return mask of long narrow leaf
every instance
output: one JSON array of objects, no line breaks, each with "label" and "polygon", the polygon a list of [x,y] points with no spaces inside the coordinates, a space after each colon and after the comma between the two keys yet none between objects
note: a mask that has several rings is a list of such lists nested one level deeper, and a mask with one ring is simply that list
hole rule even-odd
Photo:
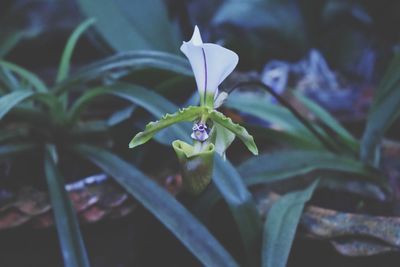
[{"label": "long narrow leaf", "polygon": [[261,223],[261,219],[256,208],[255,203],[251,194],[247,189],[242,179],[236,170],[228,161],[224,161],[221,157],[217,156],[215,158],[215,166],[213,176],[213,180],[218,190],[224,198],[227,203],[239,229],[240,233],[246,252],[246,256],[247,266],[257,266],[259,255],[259,242],[262,228]]},{"label": "long narrow leaf", "polygon": [[15,91],[1,97],[0,100],[0,120],[14,107],[26,99],[34,95],[34,92],[25,90],[23,91]]},{"label": "long narrow leaf", "polygon": [[52,146],[47,146],[45,157],[45,170],[54,216],[64,260],[65,267],[89,267],[90,265],[83,241],[80,231],[76,215],[71,203],[68,195],[65,189],[65,184],[61,175],[57,169],[53,153],[54,153]]},{"label": "long narrow leaf", "polygon": [[130,52],[121,53],[101,61],[92,64],[79,70],[68,78],[63,83],[59,84],[55,90],[56,94],[60,94],[67,90],[74,88],[74,85],[78,84],[82,84],[89,81],[106,77],[112,77],[120,78],[114,73],[119,73],[121,72],[126,75],[135,71],[145,69],[153,68],[168,71],[187,76],[192,76],[193,73],[188,62],[181,57],[162,52],[154,51],[132,51]]},{"label": "long narrow leaf", "polygon": [[[179,110],[178,107],[167,99],[156,93],[150,90],[140,86],[123,83],[117,83],[113,85],[105,87],[109,94],[122,98],[135,104],[143,108],[153,115],[155,118],[159,118],[169,113],[173,113]],[[156,140],[164,144],[171,144],[173,140],[179,139],[187,142],[191,139],[189,137],[191,130],[187,124],[175,124],[155,135]]]},{"label": "long narrow leaf", "polygon": [[57,83],[60,82],[66,78],[69,72],[70,66],[71,57],[75,47],[80,37],[95,21],[96,20],[92,18],[86,20],[77,27],[68,40],[68,41],[64,49],[59,67],[56,80]]},{"label": "long narrow leaf", "polygon": [[361,159],[376,166],[379,164],[379,158],[377,157],[378,153],[379,145],[387,130],[395,120],[400,114],[400,81],[396,88],[394,87],[389,97],[382,101],[378,108],[372,110],[368,116],[366,128],[363,134],[361,144]]},{"label": "long narrow leaf", "polygon": [[0,84],[4,86],[6,88],[1,87],[0,90],[3,91],[8,91],[8,92],[12,91],[23,90],[21,87],[21,85],[17,78],[10,70],[3,67],[0,67]]},{"label": "long narrow leaf", "polygon": [[385,74],[375,94],[373,102],[368,115],[366,128],[362,136],[360,156],[362,160],[378,167],[380,161],[379,156],[379,145],[386,132],[395,120],[399,117],[400,113],[399,107],[400,105],[400,77],[399,73],[400,69],[400,53],[397,53],[392,61]]},{"label": "long narrow leaf", "polygon": [[[107,94],[114,95],[129,101],[143,108],[153,115],[155,118],[159,118],[168,113],[173,113],[179,110],[178,107],[167,99],[156,93],[141,86],[124,83],[115,83],[114,85],[101,87],[90,90],[82,96],[70,110],[70,119],[75,121],[78,117],[80,112],[95,98]],[[178,139],[188,142],[190,141],[189,135],[191,131],[190,128],[185,125],[179,124],[175,124],[165,130],[163,130],[170,134],[165,134],[161,140],[158,140],[166,144],[170,144],[173,140]]]},{"label": "long narrow leaf", "polygon": [[399,71],[400,67],[400,52],[396,52],[394,56],[389,65],[375,93],[372,105],[370,109],[371,112],[375,111],[390,94],[392,90],[392,88],[396,86],[396,84],[398,84],[400,80],[400,75]]},{"label": "long narrow leaf", "polygon": [[12,71],[17,74],[22,78],[29,82],[38,92],[47,92],[48,90],[45,84],[34,74],[27,70],[12,63],[2,60],[0,60],[0,66],[1,66]]},{"label": "long narrow leaf", "polygon": [[11,156],[26,152],[33,149],[35,147],[33,144],[27,143],[19,143],[17,144],[8,144],[0,145],[0,158],[8,158]]},{"label": "long narrow leaf", "polygon": [[168,12],[165,2],[161,0],[148,0],[144,1],[134,0],[119,0],[115,1],[101,0],[77,0],[81,9],[87,16],[97,18],[96,28],[109,45],[117,51],[123,51],[143,49],[167,51],[172,52],[176,52],[179,43],[174,37],[172,24],[169,20]]},{"label": "long narrow leaf", "polygon": [[313,137],[307,129],[302,123],[298,121],[296,117],[292,115],[289,111],[282,107],[269,102],[269,101],[264,95],[260,95],[238,92],[233,92],[229,97],[224,105],[228,107],[236,109],[241,112],[251,115],[273,124],[279,128],[294,134],[304,136]]},{"label": "long narrow leaf", "polygon": [[328,112],[316,103],[309,99],[303,95],[295,92],[295,96],[316,116],[333,131],[338,134],[342,141],[349,145],[353,149],[358,149],[358,141],[352,136],[350,132],[346,129]]},{"label": "long narrow leaf", "polygon": [[374,182],[380,183],[384,182],[384,177],[379,176],[377,173],[366,166],[362,162],[344,156],[338,155],[324,151],[300,151],[285,151],[268,154],[264,154],[246,161],[239,166],[238,170],[241,176],[245,178],[246,184],[251,185],[261,183],[266,183],[297,176],[316,170],[327,170],[351,173]]},{"label": "long narrow leaf", "polygon": [[122,186],[139,201],[175,235],[205,266],[214,266],[218,267],[225,266],[239,266],[201,223],[197,220],[175,199],[153,181],[147,177],[132,165],[124,161],[108,151],[94,147],[85,145],[80,145],[75,148],[79,153],[93,162],[110,175]]},{"label": "long narrow leaf", "polygon": [[262,267],[285,267],[300,218],[305,204],[311,197],[317,185],[318,179],[303,191],[291,192],[281,197],[272,207],[268,213],[264,227],[262,253]]}]

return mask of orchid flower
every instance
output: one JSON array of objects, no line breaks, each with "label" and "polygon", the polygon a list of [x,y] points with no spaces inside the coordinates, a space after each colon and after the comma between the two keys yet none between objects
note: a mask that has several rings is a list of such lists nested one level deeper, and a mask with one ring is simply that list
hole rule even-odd
[{"label": "orchid flower", "polygon": [[208,43],[203,43],[198,27],[196,25],[190,41],[184,42],[180,48],[187,58],[189,59],[195,78],[202,105],[213,107],[215,99],[218,93],[218,87],[222,82],[234,69],[238,63],[238,55],[234,52],[216,44]]},{"label": "orchid flower", "polygon": [[226,92],[218,95],[218,87],[223,81],[234,69],[238,62],[238,58],[237,54],[230,50],[216,44],[208,43],[203,43],[198,27],[196,26],[191,40],[182,44],[181,51],[185,54],[189,61],[193,71],[201,101],[200,106],[190,106],[182,109],[172,114],[166,114],[160,120],[148,123],[143,131],[136,134],[129,144],[130,149],[136,147],[147,142],[158,132],[167,127],[180,122],[188,121],[194,123],[191,134],[189,134],[193,140],[193,145],[184,142],[180,140],[176,140],[171,144],[180,162],[183,181],[183,187],[185,191],[191,194],[198,194],[202,192],[211,181],[212,175],[214,156],[214,151],[224,157],[225,151],[237,136],[253,154],[258,155],[258,150],[253,138],[245,128],[234,122],[216,109],[222,102],[221,99],[227,96]]}]

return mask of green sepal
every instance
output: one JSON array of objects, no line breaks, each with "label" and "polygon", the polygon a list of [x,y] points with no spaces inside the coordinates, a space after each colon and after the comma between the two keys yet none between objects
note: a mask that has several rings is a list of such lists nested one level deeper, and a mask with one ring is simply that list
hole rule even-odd
[{"label": "green sepal", "polygon": [[234,123],[231,119],[227,117],[223,114],[215,110],[211,110],[210,112],[209,110],[209,117],[213,122],[218,124],[229,130],[235,134],[246,146],[254,155],[258,155],[258,150],[253,137],[248,133],[246,129],[238,124]]},{"label": "green sepal", "polygon": [[205,190],[211,181],[213,169],[214,159],[215,146],[211,143],[205,144],[199,152],[195,151],[194,147],[180,140],[175,140],[172,144],[177,156],[180,163],[182,179],[183,190],[188,193],[194,195],[198,195]]},{"label": "green sepal", "polygon": [[225,153],[227,149],[230,145],[231,145],[234,140],[236,136],[234,133],[219,124],[214,124],[210,134],[211,138],[211,142],[215,145],[215,150],[225,161],[226,157]]},{"label": "green sepal", "polygon": [[147,124],[144,131],[136,134],[129,144],[129,148],[133,148],[145,143],[151,139],[156,133],[165,128],[173,124],[180,122],[189,121],[193,121],[197,118],[201,116],[205,110],[205,107],[189,106],[189,107],[182,109],[175,113],[171,114],[167,114],[163,116],[160,120],[153,122]]}]

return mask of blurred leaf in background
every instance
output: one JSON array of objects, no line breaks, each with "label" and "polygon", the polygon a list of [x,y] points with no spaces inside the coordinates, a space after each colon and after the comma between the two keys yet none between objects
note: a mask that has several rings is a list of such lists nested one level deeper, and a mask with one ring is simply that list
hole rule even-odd
[{"label": "blurred leaf in background", "polygon": [[[296,1],[254,0],[241,1],[235,0],[228,0],[221,5],[214,17],[211,24],[219,29],[217,35],[222,37],[227,42],[240,54],[243,64],[249,64],[254,61],[257,67],[266,62],[265,59],[272,55],[293,57],[304,52],[307,45],[306,33],[304,22]],[[264,59],[264,62],[260,62],[260,59]]]},{"label": "blurred leaf in background", "polygon": [[59,1],[49,0],[35,1],[17,0],[13,1],[5,0],[0,2],[0,58],[3,57],[19,44],[20,41],[34,39],[44,33],[60,31],[73,29],[79,22],[76,10],[72,1]]},{"label": "blurred leaf in background", "polygon": [[100,34],[113,49],[117,51],[136,50],[142,50],[146,49],[177,53],[181,38],[177,29],[173,22],[169,18],[167,8],[163,0],[148,0],[144,1],[134,0],[117,0],[113,1],[103,0],[78,0],[79,5],[84,14],[97,20],[96,29]]}]

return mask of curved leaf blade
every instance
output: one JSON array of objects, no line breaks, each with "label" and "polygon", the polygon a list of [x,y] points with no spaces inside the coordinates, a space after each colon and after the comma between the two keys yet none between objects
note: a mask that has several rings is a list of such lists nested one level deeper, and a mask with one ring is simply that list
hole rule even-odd
[{"label": "curved leaf blade", "polygon": [[45,163],[45,172],[49,189],[50,197],[51,202],[58,234],[60,241],[65,267],[89,267],[90,265],[81,234],[77,218],[68,195],[65,189],[65,184],[62,177],[57,168],[54,157],[54,147],[50,146],[46,146]]},{"label": "curved leaf blade", "polygon": [[139,201],[175,235],[205,266],[213,266],[217,267],[224,266],[239,266],[233,259],[201,223],[191,214],[174,198],[153,181],[147,177],[132,165],[124,161],[108,151],[87,145],[80,145],[75,147],[76,151],[93,162],[111,176]]},{"label": "curved leaf blade", "polygon": [[197,118],[201,116],[201,115],[205,109],[203,107],[195,106],[189,106],[191,107],[181,109],[177,112],[172,114],[165,114],[160,120],[153,122],[148,123],[145,128],[143,132],[136,134],[129,144],[129,148],[133,148],[145,143],[151,139],[156,133],[165,128],[177,123],[187,121],[193,122]]},{"label": "curved leaf blade", "polygon": [[[107,94],[114,95],[137,105],[143,108],[153,115],[155,118],[159,118],[168,113],[173,113],[180,109],[179,107],[160,95],[150,90],[138,85],[123,83],[116,83],[112,85],[100,87],[90,90],[83,95],[75,103],[69,112],[69,117],[71,121],[77,120],[81,111],[95,98]],[[159,136],[157,140],[164,144],[169,144],[174,140],[179,139],[189,143],[190,139],[189,137],[191,130],[187,125],[175,124],[177,125],[171,125],[167,132],[161,139]]]},{"label": "curved leaf blade", "polygon": [[294,95],[315,115],[324,123],[329,126],[329,128],[336,132],[341,138],[344,141],[354,149],[358,148],[358,142],[347,129],[342,126],[332,115],[316,103],[310,99],[298,92],[294,92]]},{"label": "curved leaf blade", "polygon": [[56,81],[57,83],[60,82],[65,79],[68,75],[70,67],[70,63],[73,51],[80,37],[90,26],[94,24],[95,20],[96,19],[90,18],[81,23],[74,31],[68,40],[63,52],[58,70]]},{"label": "curved leaf blade", "polygon": [[223,114],[215,110],[211,110],[210,112],[209,110],[209,118],[215,122],[215,123],[220,124],[220,125],[234,133],[246,146],[254,155],[258,155],[258,150],[253,137],[248,133],[246,129],[238,124],[234,123],[231,119],[227,117]]},{"label": "curved leaf blade", "polygon": [[291,133],[304,137],[314,137],[305,126],[288,110],[283,107],[277,105],[270,102],[270,101],[266,94],[259,95],[252,93],[252,94],[244,92],[235,92],[230,94],[224,106],[235,109],[241,112],[251,115],[278,126],[279,128]]},{"label": "curved leaf blade", "polygon": [[375,111],[390,94],[394,87],[399,83],[400,79],[399,68],[400,70],[400,53],[398,50],[394,55],[394,56],[386,70],[384,75],[375,93],[372,105],[370,110],[371,112]]},{"label": "curved leaf blade", "polygon": [[57,86],[55,90],[56,94],[60,94],[67,90],[73,89],[75,84],[82,84],[96,79],[100,79],[106,77],[110,77],[114,79],[119,79],[120,77],[139,70],[153,68],[168,71],[187,76],[193,76],[192,70],[187,60],[172,54],[156,51],[145,51],[133,51],[121,53],[99,61],[89,65],[79,70]]},{"label": "curved leaf blade", "polygon": [[361,144],[361,151],[360,153],[361,159],[376,166],[379,164],[379,159],[378,154],[379,145],[386,132],[395,120],[399,117],[400,113],[399,107],[400,105],[400,81],[388,92],[388,97],[384,98],[379,105],[372,110],[368,115],[366,128],[363,134]]},{"label": "curved leaf blade", "polygon": [[68,118],[71,125],[72,125],[78,120],[80,115],[88,105],[98,97],[102,96],[106,94],[109,94],[111,90],[110,90],[105,87],[96,87],[98,88],[93,88],[87,91],[74,101],[72,106],[71,107],[68,112]]},{"label": "curved leaf blade", "polygon": [[380,161],[379,154],[379,145],[386,132],[395,120],[399,117],[400,113],[399,107],[400,103],[400,52],[397,52],[391,62],[384,75],[375,93],[373,101],[369,111],[366,128],[362,136],[361,145],[360,156],[362,160],[378,167]]},{"label": "curved leaf blade", "polygon": [[[173,113],[180,109],[175,104],[171,102],[167,99],[156,93],[143,87],[136,85],[132,85],[124,83],[119,83],[109,87],[112,91],[110,93],[124,99],[129,101],[143,108],[153,115],[154,117],[159,118],[163,116],[168,113]],[[158,136],[157,140],[164,144],[171,144],[172,141],[178,139],[187,142],[191,141],[190,137],[191,130],[188,125],[182,124],[176,124],[170,126],[166,131],[164,136],[160,137],[157,135],[154,137]]]},{"label": "curved leaf blade", "polygon": [[102,0],[79,0],[78,3],[81,9],[87,16],[97,18],[96,28],[98,31],[111,47],[118,51],[122,51],[142,49],[157,50],[172,52],[176,52],[179,46],[172,24],[169,20],[168,11],[164,2],[160,0],[149,0],[145,1],[131,0],[118,0],[114,1]]},{"label": "curved leaf blade", "polygon": [[25,90],[21,91],[14,91],[8,94],[1,97],[0,100],[0,120],[14,107],[20,103],[35,94],[33,93],[35,92]]},{"label": "curved leaf blade", "polygon": [[46,86],[36,75],[29,71],[15,64],[2,60],[0,60],[0,66],[10,70],[15,73],[19,75],[19,76],[27,81],[39,92],[47,92],[48,90]]},{"label": "curved leaf blade", "polygon": [[285,267],[288,259],[290,250],[295,236],[296,231],[305,203],[309,201],[319,181],[317,180],[304,190],[289,193],[283,196],[275,202],[268,213],[264,227],[262,253],[262,267]]},{"label": "curved leaf blade", "polygon": [[260,183],[266,183],[288,178],[307,173],[318,169],[336,171],[356,174],[361,177],[377,183],[384,183],[385,179],[359,161],[353,159],[342,155],[338,155],[324,151],[304,151],[300,150],[290,151],[291,150],[267,154],[259,155],[258,157],[250,159],[242,163],[238,168],[239,173],[244,177],[247,185],[252,185]]},{"label": "curved leaf blade", "polygon": [[26,143],[19,143],[15,144],[8,144],[0,145],[0,158],[8,158],[14,155],[21,154],[19,153],[24,153],[27,151],[32,150],[35,146],[34,144]]},{"label": "curved leaf blade", "polygon": [[239,229],[240,235],[246,251],[246,259],[247,263],[246,266],[258,266],[259,252],[259,240],[262,228],[261,220],[251,193],[247,189],[247,188],[239,174],[234,167],[229,161],[224,161],[221,157],[217,156],[215,158],[215,164],[213,176],[213,180],[217,188],[227,203]]}]

